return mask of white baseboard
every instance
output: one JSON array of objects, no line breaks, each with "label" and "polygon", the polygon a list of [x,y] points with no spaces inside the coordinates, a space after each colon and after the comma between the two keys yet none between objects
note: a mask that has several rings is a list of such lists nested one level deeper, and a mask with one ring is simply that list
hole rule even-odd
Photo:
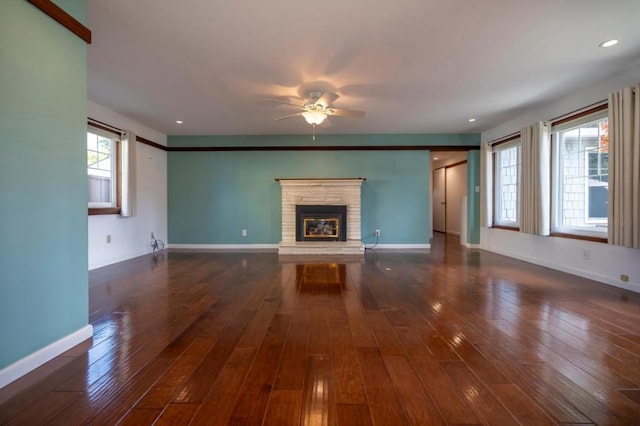
[{"label": "white baseboard", "polygon": [[56,341],[0,370],[0,389],[44,364],[52,359],[93,336],[93,325],[88,325]]},{"label": "white baseboard", "polygon": [[562,264],[559,264],[525,256],[518,255],[513,253],[499,250],[494,248],[482,247],[484,249],[495,253],[541,266],[546,267],[573,275],[596,281],[616,287],[635,292],[640,292],[637,285],[638,284],[621,282],[615,277],[611,277],[606,275],[589,272],[576,268],[566,266]]},{"label": "white baseboard", "polygon": [[367,245],[366,248],[369,249],[373,248],[376,249],[428,249],[432,248],[430,244],[378,244],[376,245]]},{"label": "white baseboard", "polygon": [[[279,245],[277,244],[169,244],[167,248],[178,249],[200,249],[239,250],[262,249],[278,249]],[[429,249],[431,248],[430,244],[377,244],[374,248],[385,249]],[[366,248],[373,248],[373,244],[367,244]]]},{"label": "white baseboard", "polygon": [[481,245],[479,244],[474,244],[468,243],[464,242],[466,243],[462,243],[463,246],[469,248],[477,249],[481,248]]},{"label": "white baseboard", "polygon": [[240,250],[263,249],[278,249],[278,244],[168,244],[168,248],[181,249],[191,249],[234,250]]},{"label": "white baseboard", "polygon": [[136,253],[131,253],[124,255],[114,257],[93,262],[89,262],[89,270],[91,270],[117,263],[127,260],[146,255],[152,253],[152,249],[150,247],[147,251]]}]

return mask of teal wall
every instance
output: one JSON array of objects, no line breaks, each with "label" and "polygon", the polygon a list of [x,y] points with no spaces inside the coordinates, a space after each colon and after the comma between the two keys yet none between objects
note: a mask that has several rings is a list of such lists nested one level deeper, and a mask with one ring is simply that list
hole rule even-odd
[{"label": "teal wall", "polygon": [[[428,189],[430,184],[428,151],[287,151],[277,152],[170,152],[168,162],[169,242],[187,244],[251,244],[262,243],[277,244],[281,239],[281,186],[273,179],[279,177],[297,178],[312,177],[366,177],[362,192],[362,237],[372,236],[375,229],[382,229],[381,243],[428,243],[430,230],[428,221],[429,215]],[[241,229],[248,229],[248,237],[241,237]]]},{"label": "teal wall", "polygon": [[[86,43],[24,0],[3,0],[0,4],[0,296],[0,369],[87,325],[88,321],[86,146]],[[78,20],[84,21],[85,0],[56,2],[62,6],[73,3],[73,13]]]},{"label": "teal wall", "polygon": [[467,158],[467,242],[471,244],[480,244],[480,193],[476,191],[476,187],[480,188],[480,150],[468,151]]},{"label": "teal wall", "polygon": [[86,0],[52,0],[52,2],[69,14],[77,20],[85,25],[86,25]]},{"label": "teal wall", "polygon": [[[293,151],[181,152],[168,152],[168,212],[169,242],[175,244],[277,244],[281,238],[281,187],[273,178],[346,177],[367,177],[362,190],[362,236],[366,243],[374,243],[373,230],[380,229],[382,234],[379,244],[428,244],[431,230],[429,222],[430,212],[429,188],[431,184],[429,150],[397,151],[390,150],[358,151]],[[314,142],[319,145],[461,145],[478,146],[479,135],[321,135]],[[309,135],[288,136],[170,136],[168,142],[170,147],[205,146],[284,146],[309,145],[313,142]],[[241,229],[248,229],[248,237],[241,237]]]}]

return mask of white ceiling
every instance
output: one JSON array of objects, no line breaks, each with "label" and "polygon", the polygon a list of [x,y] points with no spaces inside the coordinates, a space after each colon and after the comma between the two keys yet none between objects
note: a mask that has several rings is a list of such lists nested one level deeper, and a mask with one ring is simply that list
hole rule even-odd
[{"label": "white ceiling", "polygon": [[[318,133],[420,133],[481,132],[519,115],[525,109],[560,97],[584,86],[628,69],[640,59],[640,1],[636,0],[397,0],[389,1],[355,0],[306,1],[302,0],[88,0],[88,24],[94,39],[88,50],[88,89],[89,99],[167,134],[305,134],[312,131],[301,117],[274,122],[273,118],[297,111],[268,101],[269,97],[304,96],[311,90],[333,91],[341,96],[333,105],[338,108],[366,110],[366,119],[333,117],[331,127],[318,129]],[[621,40],[617,46],[608,49],[598,48],[599,43],[612,37]]]}]

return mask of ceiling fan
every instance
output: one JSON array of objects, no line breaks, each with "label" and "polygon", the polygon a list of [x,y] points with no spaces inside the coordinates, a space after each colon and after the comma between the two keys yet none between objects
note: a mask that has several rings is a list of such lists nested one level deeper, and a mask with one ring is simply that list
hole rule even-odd
[{"label": "ceiling fan", "polygon": [[311,91],[308,98],[302,106],[277,99],[271,99],[271,101],[294,107],[301,111],[276,118],[274,120],[281,120],[298,116],[302,116],[306,122],[314,127],[314,140],[315,138],[315,126],[323,124],[328,125],[329,123],[327,119],[328,116],[340,116],[349,117],[362,118],[367,114],[363,111],[340,109],[331,107],[331,103],[340,97],[336,94],[327,92],[315,91]]}]

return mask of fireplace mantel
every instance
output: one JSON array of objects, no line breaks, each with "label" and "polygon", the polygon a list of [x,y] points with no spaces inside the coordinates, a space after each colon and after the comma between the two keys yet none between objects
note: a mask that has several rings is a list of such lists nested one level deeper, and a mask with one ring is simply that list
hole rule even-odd
[{"label": "fireplace mantel", "polygon": [[[361,187],[366,178],[359,177],[357,178],[276,178],[282,188],[282,240],[279,245],[279,254],[285,255],[298,254],[310,255],[315,254],[341,254],[364,255],[364,245],[361,241]],[[347,205],[347,242],[333,241],[296,241],[296,205]]]},{"label": "fireplace mantel", "polygon": [[356,178],[275,178],[274,180],[278,182],[286,181],[289,182],[294,183],[298,182],[302,184],[307,184],[315,182],[363,182],[367,179],[362,177],[358,177]]}]

